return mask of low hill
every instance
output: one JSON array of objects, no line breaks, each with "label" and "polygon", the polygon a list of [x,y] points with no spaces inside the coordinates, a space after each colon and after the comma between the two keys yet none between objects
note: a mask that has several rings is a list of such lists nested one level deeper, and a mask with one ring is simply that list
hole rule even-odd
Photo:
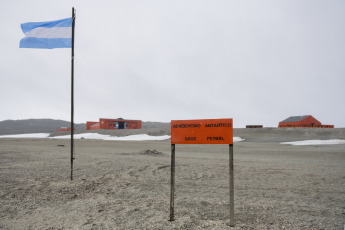
[{"label": "low hill", "polygon": [[234,136],[240,137],[244,139],[248,142],[284,142],[306,140],[310,140],[314,139],[323,140],[336,139],[340,139],[345,140],[345,128],[251,128],[234,128]]},{"label": "low hill", "polygon": [[[31,133],[51,133],[51,136],[64,135],[68,134],[70,132],[56,132],[56,129],[63,127],[70,127],[70,123],[69,121],[49,119],[27,119],[23,120],[6,120],[0,122],[0,135],[22,134]],[[142,129],[138,130],[86,130],[86,124],[83,123],[79,124],[74,124],[76,129],[75,133],[90,132],[113,135],[114,136],[123,136],[137,134],[161,135],[170,134],[170,123],[154,122],[142,122]]]},{"label": "low hill", "polygon": [[[0,135],[20,134],[31,133],[51,133],[62,127],[70,127],[70,122],[62,120],[46,119],[26,119],[24,120],[9,120],[1,121],[0,124]],[[75,124],[76,131],[77,130],[85,130],[85,124]]]}]

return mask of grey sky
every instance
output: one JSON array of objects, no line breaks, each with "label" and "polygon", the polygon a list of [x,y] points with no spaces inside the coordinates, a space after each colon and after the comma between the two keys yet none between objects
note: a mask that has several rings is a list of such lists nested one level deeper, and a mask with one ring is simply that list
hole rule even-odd
[{"label": "grey sky", "polygon": [[234,118],[234,127],[243,127],[247,124],[260,124],[273,127],[289,116],[310,114],[325,124],[333,124],[337,127],[345,127],[345,66],[345,1],[290,0],[276,1],[228,1],[192,0],[180,1],[105,0],[95,1],[43,1],[8,1],[0,0],[0,21],[2,32],[0,47],[1,110],[0,120],[11,119],[48,118],[70,120],[70,49],[41,50],[37,49],[19,49],[19,40],[24,37],[19,23],[55,20],[70,17],[73,5],[77,11],[75,53],[75,122],[84,122],[102,117],[111,118],[121,117],[149,121],[168,121],[175,119]]}]

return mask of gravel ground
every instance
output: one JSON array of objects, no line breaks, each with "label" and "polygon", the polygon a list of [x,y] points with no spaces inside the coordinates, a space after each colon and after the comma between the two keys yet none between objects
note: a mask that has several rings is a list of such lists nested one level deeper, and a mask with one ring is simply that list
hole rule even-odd
[{"label": "gravel ground", "polygon": [[[170,180],[170,141],[121,141],[75,140],[74,180],[70,180],[69,140],[29,139],[0,139],[0,229],[229,229],[229,188],[228,145],[176,145],[176,156],[175,221],[169,222]],[[280,145],[279,141],[287,141],[284,135],[273,135],[276,139],[250,136],[251,131],[241,130],[249,140],[234,144],[235,212],[235,229],[344,229],[345,217],[345,145],[303,146]]]}]

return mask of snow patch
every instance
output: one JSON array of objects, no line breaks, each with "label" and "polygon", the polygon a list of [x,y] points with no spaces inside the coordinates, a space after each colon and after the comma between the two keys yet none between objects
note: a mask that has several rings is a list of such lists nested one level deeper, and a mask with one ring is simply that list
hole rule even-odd
[{"label": "snow patch", "polygon": [[0,138],[48,138],[49,134],[50,133],[32,133],[28,134],[23,134],[7,135],[1,135]]},{"label": "snow patch", "polygon": [[238,142],[246,140],[241,138],[241,137],[233,137],[233,142]]},{"label": "snow patch", "polygon": [[281,142],[280,144],[300,145],[328,145],[341,144],[345,144],[345,140],[336,139],[333,139],[329,140],[307,140],[303,141],[287,142]]},{"label": "snow patch", "polygon": [[[105,140],[109,140],[128,141],[137,141],[156,140],[165,140],[170,139],[170,136],[169,135],[159,136],[151,136],[146,134],[132,135],[120,137],[114,136],[106,135],[95,133],[85,133],[81,134],[78,134],[74,135],[74,139],[88,139]],[[66,136],[60,136],[52,137],[50,138],[57,139],[70,139],[70,135],[64,135]]]}]

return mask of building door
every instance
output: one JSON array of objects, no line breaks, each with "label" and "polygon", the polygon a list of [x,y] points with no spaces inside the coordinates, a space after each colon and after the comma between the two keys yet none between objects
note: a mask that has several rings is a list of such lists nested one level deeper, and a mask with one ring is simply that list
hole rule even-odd
[{"label": "building door", "polygon": [[124,122],[119,122],[119,126],[118,129],[124,129]]}]

